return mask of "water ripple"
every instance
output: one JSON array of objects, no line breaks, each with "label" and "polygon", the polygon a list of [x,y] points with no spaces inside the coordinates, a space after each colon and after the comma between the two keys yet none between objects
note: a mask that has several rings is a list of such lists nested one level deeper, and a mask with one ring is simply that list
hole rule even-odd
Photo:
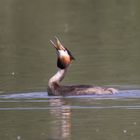
[{"label": "water ripple", "polygon": [[[140,90],[123,90],[118,93],[113,95],[91,95],[75,96],[65,96],[65,98],[88,98],[103,99],[111,99],[126,98],[140,98]],[[61,96],[48,96],[48,93],[46,92],[31,92],[27,93],[18,93],[6,94],[0,95],[0,99],[42,99],[57,98],[61,98]]]},{"label": "water ripple", "polygon": [[[70,106],[71,109],[131,109],[135,110],[133,109],[137,110],[135,109],[139,110],[140,109],[140,105],[138,106],[132,106],[134,105],[130,106],[124,106],[126,105],[122,106]],[[56,109],[60,109],[58,108],[63,109],[65,108],[63,107],[12,107],[14,108],[10,107],[12,108],[8,108],[4,107],[6,108],[0,108],[0,111],[4,111],[15,110],[21,110],[19,111],[26,110],[45,110]]]}]

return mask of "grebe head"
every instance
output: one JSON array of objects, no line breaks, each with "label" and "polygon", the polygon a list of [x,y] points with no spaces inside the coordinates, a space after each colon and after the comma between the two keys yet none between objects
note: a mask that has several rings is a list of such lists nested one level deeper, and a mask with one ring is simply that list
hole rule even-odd
[{"label": "grebe head", "polygon": [[57,61],[57,67],[61,69],[65,69],[70,65],[71,61],[75,59],[69,50],[63,46],[57,37],[55,37],[56,41],[56,43],[55,43],[51,40],[50,40],[54,48],[56,49],[58,58]]}]

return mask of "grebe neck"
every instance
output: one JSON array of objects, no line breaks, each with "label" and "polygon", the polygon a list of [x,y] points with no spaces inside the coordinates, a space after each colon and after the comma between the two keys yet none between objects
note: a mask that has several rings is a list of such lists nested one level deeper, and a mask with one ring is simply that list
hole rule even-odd
[{"label": "grebe neck", "polygon": [[49,89],[54,92],[56,89],[57,91],[57,89],[60,85],[60,83],[64,78],[67,71],[67,67],[66,69],[58,69],[57,73],[53,76],[50,78],[48,85]]}]

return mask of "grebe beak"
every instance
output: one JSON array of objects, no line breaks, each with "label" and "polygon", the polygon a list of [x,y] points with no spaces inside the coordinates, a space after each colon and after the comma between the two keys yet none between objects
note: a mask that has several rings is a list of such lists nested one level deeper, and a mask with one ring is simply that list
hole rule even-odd
[{"label": "grebe beak", "polygon": [[57,51],[61,50],[65,52],[67,51],[68,55],[69,55],[71,60],[75,60],[75,59],[72,54],[68,49],[63,46],[57,37],[55,37],[56,43],[54,43],[51,39],[50,41],[53,46]]},{"label": "grebe beak", "polygon": [[57,51],[58,50],[64,50],[65,51],[66,50],[64,46],[63,48],[63,46],[57,37],[55,37],[56,43],[56,45],[51,39],[50,41]]}]

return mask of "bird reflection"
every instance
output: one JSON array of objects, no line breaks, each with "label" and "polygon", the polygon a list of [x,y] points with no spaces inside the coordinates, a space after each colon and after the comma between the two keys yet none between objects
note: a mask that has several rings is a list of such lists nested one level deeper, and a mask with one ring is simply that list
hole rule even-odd
[{"label": "bird reflection", "polygon": [[51,106],[50,112],[52,121],[51,124],[51,140],[70,140],[71,130],[71,110],[70,106],[66,105],[65,101],[61,98],[56,98],[58,99],[50,99],[50,108]]}]

